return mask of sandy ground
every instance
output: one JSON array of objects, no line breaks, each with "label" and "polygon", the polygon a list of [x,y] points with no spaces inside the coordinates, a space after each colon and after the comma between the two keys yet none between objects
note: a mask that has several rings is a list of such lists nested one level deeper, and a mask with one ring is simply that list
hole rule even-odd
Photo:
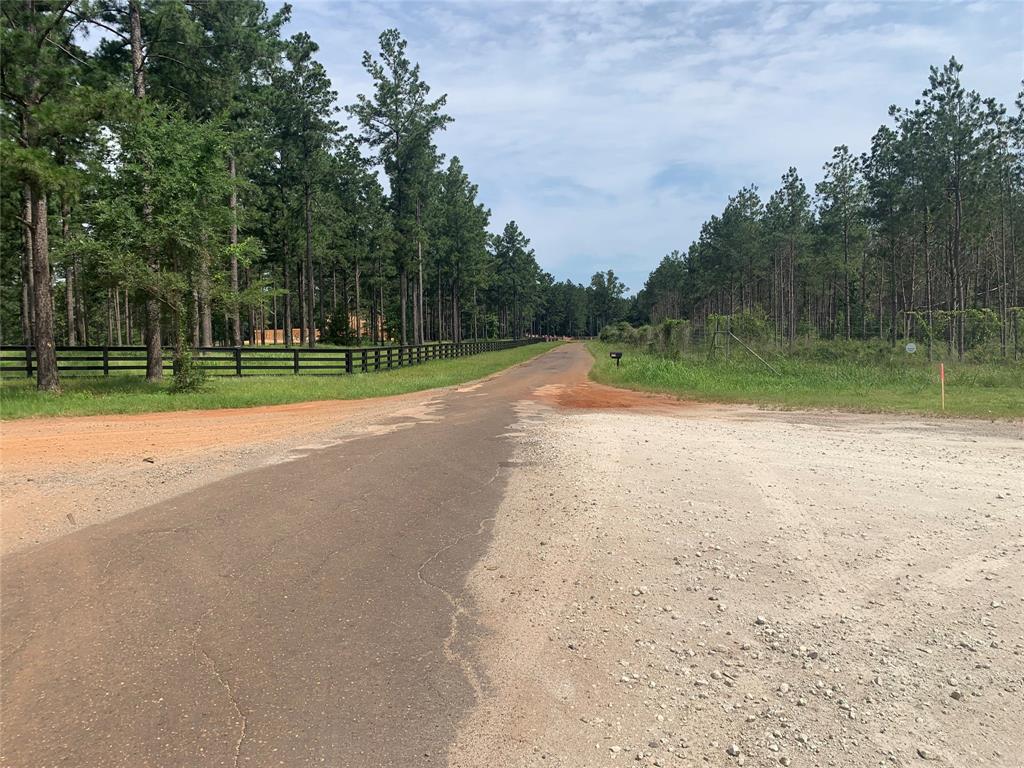
[{"label": "sandy ground", "polygon": [[467,597],[483,625],[472,648],[484,692],[449,755],[450,766],[819,766],[1024,766],[1024,430],[1021,425],[849,415],[766,413],[738,407],[676,406],[659,398],[646,409],[630,398],[615,411],[551,410],[551,406],[593,408],[603,404],[593,384],[565,392],[553,387],[521,406],[518,457],[488,551],[469,579]]},{"label": "sandy ground", "polygon": [[263,466],[273,473],[273,466],[311,451],[371,432],[395,429],[429,417],[432,407],[448,388],[392,397],[358,401],[327,401],[255,408],[129,415],[17,420],[0,425],[0,556],[40,544],[84,526],[103,522],[240,472]]}]

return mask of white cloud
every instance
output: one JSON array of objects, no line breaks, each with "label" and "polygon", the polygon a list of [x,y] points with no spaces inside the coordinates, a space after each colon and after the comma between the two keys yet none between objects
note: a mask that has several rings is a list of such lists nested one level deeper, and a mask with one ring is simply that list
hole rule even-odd
[{"label": "white cloud", "polygon": [[[493,212],[495,228],[514,217],[532,239],[542,265],[558,276],[584,281],[598,268],[614,267],[634,290],[666,251],[687,246],[707,218],[742,184],[756,182],[766,195],[787,167],[795,164],[811,186],[837,143],[864,151],[891,103],[910,104],[927,83],[928,66],[958,56],[968,85],[1011,105],[1022,75],[1024,4],[998,2],[984,7],[947,3],[586,3],[349,3],[297,0],[292,28],[310,30],[344,104],[369,87],[359,62],[364,49],[375,50],[377,34],[388,26],[397,26],[409,42],[409,51],[436,92],[447,92],[454,122],[438,142],[445,153],[459,154]],[[657,174],[673,167],[696,169],[691,188],[651,183]]]}]

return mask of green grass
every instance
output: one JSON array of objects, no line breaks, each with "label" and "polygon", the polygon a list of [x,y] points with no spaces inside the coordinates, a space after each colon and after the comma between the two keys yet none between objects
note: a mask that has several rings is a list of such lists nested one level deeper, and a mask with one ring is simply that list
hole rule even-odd
[{"label": "green grass", "polygon": [[[742,350],[732,349],[731,360],[710,360],[698,354],[674,360],[619,345],[613,347],[624,352],[620,368],[607,356],[613,345],[593,341],[587,345],[596,359],[590,378],[603,384],[643,391],[662,392],[702,401],[751,403],[786,408],[818,408],[873,412],[940,413],[938,365],[919,360],[878,362],[771,357],[770,361],[783,375],[776,376]],[[946,415],[997,418],[1024,418],[1024,363],[946,363]]]},{"label": "green grass", "polygon": [[558,342],[535,344],[448,360],[439,360],[385,372],[317,377],[288,375],[241,377],[211,377],[205,390],[197,393],[172,394],[168,391],[169,381],[159,384],[147,384],[141,375],[79,378],[65,378],[62,382],[63,392],[57,395],[36,392],[33,381],[26,379],[0,379],[0,418],[6,420],[40,416],[63,416],[135,413],[261,406],[320,400],[378,397],[449,386],[484,377],[534,357],[557,346]]}]

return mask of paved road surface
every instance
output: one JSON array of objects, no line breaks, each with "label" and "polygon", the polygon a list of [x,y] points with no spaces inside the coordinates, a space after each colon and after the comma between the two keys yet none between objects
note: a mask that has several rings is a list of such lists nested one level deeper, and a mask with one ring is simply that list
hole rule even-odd
[{"label": "paved road surface", "polygon": [[473,639],[474,623],[460,602],[463,579],[488,542],[489,522],[500,502],[512,445],[505,435],[516,420],[514,404],[542,385],[580,381],[590,362],[581,345],[566,345],[469,391],[448,392],[432,420],[314,452],[294,462],[243,474],[4,559],[0,567],[3,724],[0,764],[4,766],[441,766],[446,749],[479,684],[467,643]]}]

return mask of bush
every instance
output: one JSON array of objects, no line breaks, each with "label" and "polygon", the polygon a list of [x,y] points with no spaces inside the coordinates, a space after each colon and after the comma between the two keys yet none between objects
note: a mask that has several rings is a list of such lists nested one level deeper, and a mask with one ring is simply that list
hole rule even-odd
[{"label": "bush", "polygon": [[632,326],[627,322],[623,321],[615,324],[606,326],[602,328],[599,334],[599,340],[610,343],[623,343],[634,344],[635,332]]},{"label": "bush", "polygon": [[208,371],[196,363],[191,348],[183,346],[175,350],[173,365],[173,377],[171,386],[168,391],[173,394],[202,392],[208,383]]}]

